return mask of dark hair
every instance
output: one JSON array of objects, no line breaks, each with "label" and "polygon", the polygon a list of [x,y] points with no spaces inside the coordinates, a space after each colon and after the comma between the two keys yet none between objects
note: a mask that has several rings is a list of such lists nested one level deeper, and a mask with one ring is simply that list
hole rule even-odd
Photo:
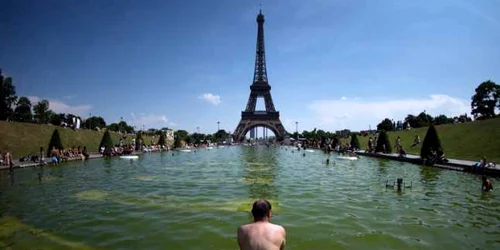
[{"label": "dark hair", "polygon": [[261,199],[254,202],[252,208],[252,214],[255,219],[259,219],[263,218],[267,216],[272,207],[270,203],[266,200],[265,199]]}]

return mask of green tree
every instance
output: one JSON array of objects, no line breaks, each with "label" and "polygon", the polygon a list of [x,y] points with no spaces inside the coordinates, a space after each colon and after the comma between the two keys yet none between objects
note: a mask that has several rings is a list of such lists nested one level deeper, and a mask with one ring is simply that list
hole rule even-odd
[{"label": "green tree", "polygon": [[114,144],[109,131],[107,130],[106,130],[103,135],[103,136],[99,145],[99,147],[98,152],[103,146],[106,150],[106,148],[110,148],[114,147]]},{"label": "green tree", "polygon": [[38,102],[33,108],[35,116],[35,120],[40,124],[45,124],[49,122],[50,117],[49,102],[46,100],[42,100]]},{"label": "green tree", "polygon": [[429,126],[433,121],[433,117],[428,114],[424,113],[426,112],[422,112],[416,117],[417,123],[417,127],[422,127]]},{"label": "green tree", "polygon": [[60,150],[64,149],[60,137],[59,133],[57,129],[55,129],[50,140],[49,145],[47,149],[47,157],[51,157],[50,152],[53,148]]},{"label": "green tree", "polygon": [[387,118],[385,119],[377,125],[377,130],[380,131],[384,130],[386,131],[390,131],[394,130],[393,123],[389,118]]},{"label": "green tree", "polygon": [[440,116],[436,116],[433,120],[433,124],[436,125],[448,124],[453,123],[453,119],[448,117],[445,115],[438,115]]},{"label": "green tree", "polygon": [[214,134],[214,139],[218,142],[219,142],[223,141],[227,139],[229,135],[230,134],[225,131],[226,130],[221,129]]},{"label": "green tree", "polygon": [[185,130],[178,130],[174,132],[174,138],[178,138],[182,141],[185,141],[188,136],[188,132]]},{"label": "green tree", "polygon": [[166,143],[165,137],[165,133],[163,131],[162,133],[161,131],[160,136],[158,140],[158,145],[164,146]]},{"label": "green tree", "polygon": [[353,147],[355,149],[360,149],[360,144],[356,134],[354,133],[351,134],[351,139],[350,143],[351,147]]},{"label": "green tree", "polygon": [[50,112],[49,119],[50,124],[57,126],[60,126],[64,120],[64,114],[58,114],[48,111]]},{"label": "green tree", "polygon": [[386,131],[381,131],[378,137],[378,138],[375,151],[378,152],[388,153],[392,153],[392,149],[391,144]]},{"label": "green tree", "polygon": [[491,118],[496,116],[495,110],[500,108],[500,85],[499,85],[489,80],[482,83],[475,89],[475,93],[472,97],[471,107],[472,111],[472,115],[477,119],[486,119]]},{"label": "green tree", "polygon": [[16,107],[14,111],[14,120],[20,122],[31,122],[33,117],[31,109],[31,101],[26,97],[20,97],[17,103]]},{"label": "green tree", "polygon": [[1,69],[0,70],[0,120],[4,120],[11,119],[13,115],[13,107],[16,102],[17,98],[16,94],[15,87],[12,82],[12,78],[8,77],[4,78]]},{"label": "green tree", "polygon": [[434,126],[431,124],[428,129],[425,137],[422,144],[420,155],[421,159],[427,159],[430,155],[431,157],[431,151],[435,151],[438,154],[443,152],[443,147],[442,149],[441,143],[436,130]]},{"label": "green tree", "polygon": [[[119,127],[118,123],[113,123],[109,125],[108,124],[108,129],[115,132],[118,132],[120,128]],[[94,125],[91,126],[95,127]]]},{"label": "green tree", "polygon": [[[106,123],[104,119],[102,117],[98,116],[94,116],[87,118],[82,126],[83,128],[92,129],[96,128],[97,127],[102,128],[100,129],[106,128]],[[111,130],[114,131],[119,131],[117,130]],[[109,127],[108,128],[109,130]]]}]

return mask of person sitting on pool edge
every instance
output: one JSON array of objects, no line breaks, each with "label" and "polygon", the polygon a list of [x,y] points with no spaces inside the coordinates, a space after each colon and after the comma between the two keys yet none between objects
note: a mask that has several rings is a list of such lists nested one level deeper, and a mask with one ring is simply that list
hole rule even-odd
[{"label": "person sitting on pool edge", "polygon": [[482,177],[482,190],[485,192],[487,192],[493,189],[493,186],[490,180],[484,175]]},{"label": "person sitting on pool edge", "polygon": [[271,205],[266,199],[261,199],[254,202],[251,211],[254,219],[254,223],[247,224],[239,227],[237,231],[238,245],[241,250],[261,250],[284,249],[285,243],[286,231],[282,226],[270,223],[271,213]]}]

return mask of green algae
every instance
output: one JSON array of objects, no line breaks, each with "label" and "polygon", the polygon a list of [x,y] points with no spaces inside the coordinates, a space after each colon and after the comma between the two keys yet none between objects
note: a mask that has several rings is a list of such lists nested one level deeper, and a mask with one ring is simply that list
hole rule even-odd
[{"label": "green algae", "polygon": [[135,178],[138,180],[143,181],[153,181],[158,180],[159,176],[139,176]]},{"label": "green algae", "polygon": [[85,200],[100,201],[104,200],[105,199],[110,196],[110,193],[105,191],[99,190],[87,190],[76,194],[75,196],[79,199]]},{"label": "green algae", "polygon": [[[35,237],[39,243],[40,240],[47,240],[58,245],[63,246],[68,249],[93,250],[94,248],[85,245],[81,243],[68,240],[62,238],[58,236],[33,227],[24,223],[17,218],[10,216],[5,216],[0,218],[0,238],[9,238],[16,234],[20,234],[24,237]],[[3,249],[8,249],[6,244],[0,241],[0,246]],[[39,249],[48,249],[42,247]],[[53,246],[49,247],[53,249]]]}]

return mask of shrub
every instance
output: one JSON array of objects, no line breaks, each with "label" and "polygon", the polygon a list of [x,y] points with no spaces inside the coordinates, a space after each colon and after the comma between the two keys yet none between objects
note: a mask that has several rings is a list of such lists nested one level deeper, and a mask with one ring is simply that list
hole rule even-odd
[{"label": "shrub", "polygon": [[350,144],[352,148],[356,149],[360,149],[360,144],[356,134],[354,132],[351,136],[351,140]]},{"label": "shrub", "polygon": [[141,150],[141,147],[143,143],[144,145],[144,140],[143,140],[141,132],[139,132],[136,134],[135,143],[136,150]]},{"label": "shrub", "polygon": [[[383,131],[379,134],[375,150],[376,152],[391,153],[392,153],[392,148],[387,134],[386,131]],[[385,144],[385,149],[384,147]]]},{"label": "shrub", "polygon": [[163,146],[166,144],[165,137],[165,136],[164,132],[161,132],[160,135],[158,142],[158,145]]},{"label": "shrub", "polygon": [[443,152],[442,146],[436,130],[434,126],[430,125],[427,131],[426,135],[422,144],[420,155],[421,159],[427,159],[431,154],[431,150],[437,151],[435,152],[439,154]]},{"label": "shrub", "polygon": [[98,151],[103,147],[106,149],[106,148],[110,148],[114,147],[114,145],[112,139],[108,130],[107,129],[104,133],[100,143]]},{"label": "shrub", "polygon": [[56,128],[53,133],[50,141],[49,144],[47,151],[47,157],[50,157],[51,150],[55,147],[56,149],[61,150],[63,149],[63,147],[58,130]]}]

